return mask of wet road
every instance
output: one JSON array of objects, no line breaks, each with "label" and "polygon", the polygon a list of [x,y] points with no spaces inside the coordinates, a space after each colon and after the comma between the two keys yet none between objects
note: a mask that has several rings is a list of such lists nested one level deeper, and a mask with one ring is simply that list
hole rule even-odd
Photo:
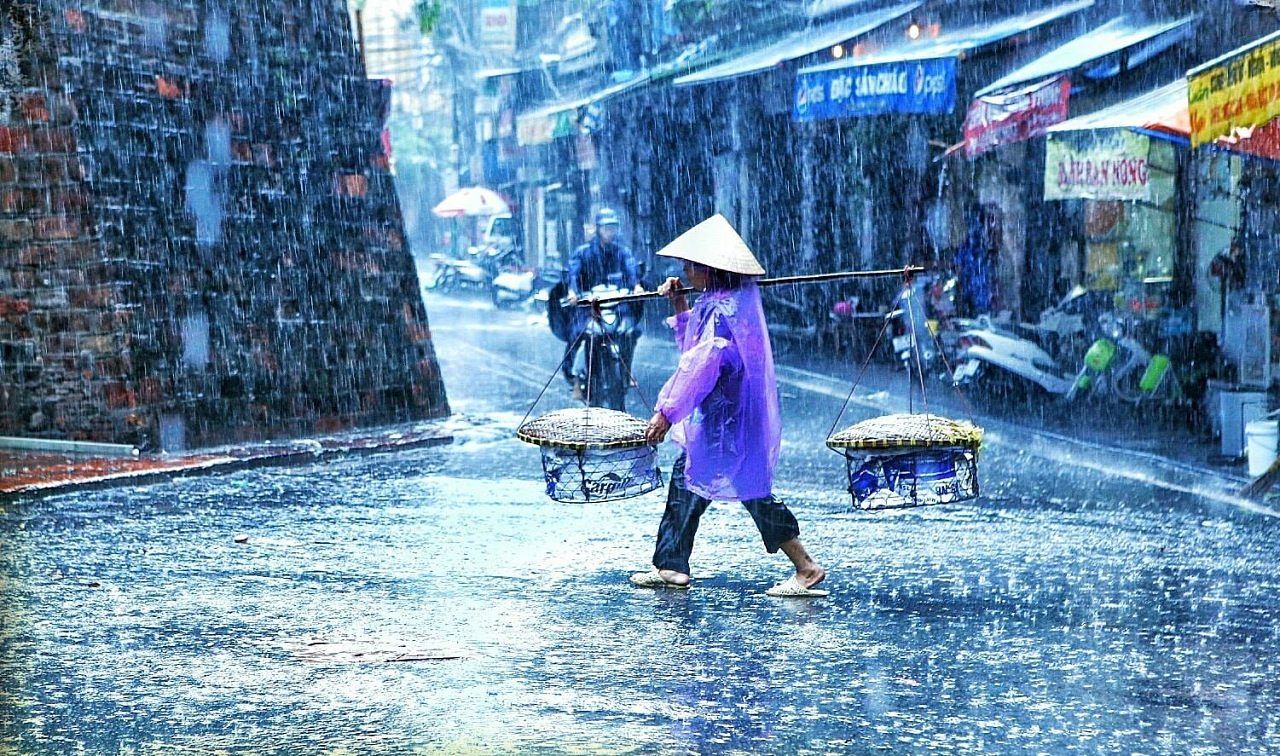
[{"label": "wet road", "polygon": [[[871,516],[848,513],[840,460],[821,445],[849,386],[802,370],[781,367],[785,441],[778,491],[796,511],[809,549],[829,569],[832,598],[817,601],[771,600],[760,592],[787,572],[784,557],[764,555],[749,517],[736,505],[714,505],[704,520],[694,558],[695,588],[683,593],[631,589],[625,575],[647,566],[663,497],[589,506],[555,504],[542,497],[537,453],[511,434],[558,359],[557,343],[525,313],[496,313],[479,301],[430,300],[427,304],[452,403],[457,443],[447,447],[5,504],[0,519],[0,752],[328,752],[866,752],[1273,752],[1280,748],[1280,647],[1275,628],[1280,605],[1280,519],[1184,484],[1149,483],[1008,431],[992,432],[981,464],[986,497],[976,503]],[[651,398],[672,361],[672,350],[650,335],[636,353],[640,382]],[[535,413],[568,404],[558,380]],[[875,396],[850,408],[846,423],[872,414]]]}]

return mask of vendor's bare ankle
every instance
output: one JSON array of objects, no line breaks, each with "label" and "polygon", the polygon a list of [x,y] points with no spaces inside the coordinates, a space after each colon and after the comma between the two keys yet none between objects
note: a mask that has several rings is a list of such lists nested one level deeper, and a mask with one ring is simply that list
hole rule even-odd
[{"label": "vendor's bare ankle", "polygon": [[684,585],[689,583],[690,579],[689,575],[672,570],[661,569],[658,572],[663,579],[669,583],[677,585]]},{"label": "vendor's bare ankle", "polygon": [[806,587],[812,587],[822,582],[826,577],[826,571],[820,566],[814,563],[811,566],[804,569],[798,569],[796,574],[799,582]]}]

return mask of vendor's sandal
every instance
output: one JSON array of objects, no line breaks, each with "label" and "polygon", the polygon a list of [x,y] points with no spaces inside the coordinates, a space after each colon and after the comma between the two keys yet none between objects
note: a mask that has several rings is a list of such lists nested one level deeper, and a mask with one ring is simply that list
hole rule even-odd
[{"label": "vendor's sandal", "polygon": [[826,590],[806,587],[793,576],[781,582],[766,590],[765,594],[772,597],[783,597],[816,598],[828,596],[830,592]]},{"label": "vendor's sandal", "polygon": [[628,578],[632,584],[638,587],[647,588],[663,589],[664,588],[681,590],[690,588],[690,583],[679,584],[666,580],[656,569],[648,572],[635,573]]}]

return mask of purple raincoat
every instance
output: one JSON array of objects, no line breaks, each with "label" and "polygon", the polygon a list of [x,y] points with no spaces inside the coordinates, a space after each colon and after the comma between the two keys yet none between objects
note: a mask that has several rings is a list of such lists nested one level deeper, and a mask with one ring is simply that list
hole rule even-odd
[{"label": "purple raincoat", "polygon": [[656,408],[673,424],[672,439],[687,452],[686,483],[689,490],[710,500],[739,501],[769,497],[780,446],[780,424],[778,396],[771,347],[765,323],[759,291],[753,279],[747,279],[738,290],[705,292],[691,310],[668,319],[681,352],[678,368],[660,391]]}]

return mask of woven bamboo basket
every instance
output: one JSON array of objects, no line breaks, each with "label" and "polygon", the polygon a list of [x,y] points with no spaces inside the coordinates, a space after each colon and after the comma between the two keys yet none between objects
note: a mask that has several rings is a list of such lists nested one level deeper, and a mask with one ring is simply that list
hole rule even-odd
[{"label": "woven bamboo basket", "polygon": [[979,494],[977,462],[982,438],[982,429],[970,423],[928,414],[893,414],[867,419],[836,433],[827,439],[827,445],[844,456],[854,508],[866,511],[954,503],[976,498]]},{"label": "woven bamboo basket", "polygon": [[614,501],[639,496],[663,485],[662,475],[656,464],[656,447],[645,441],[646,422],[623,412],[599,407],[579,407],[553,411],[525,423],[517,431],[517,438],[540,447],[547,495],[554,500],[573,503]]}]

